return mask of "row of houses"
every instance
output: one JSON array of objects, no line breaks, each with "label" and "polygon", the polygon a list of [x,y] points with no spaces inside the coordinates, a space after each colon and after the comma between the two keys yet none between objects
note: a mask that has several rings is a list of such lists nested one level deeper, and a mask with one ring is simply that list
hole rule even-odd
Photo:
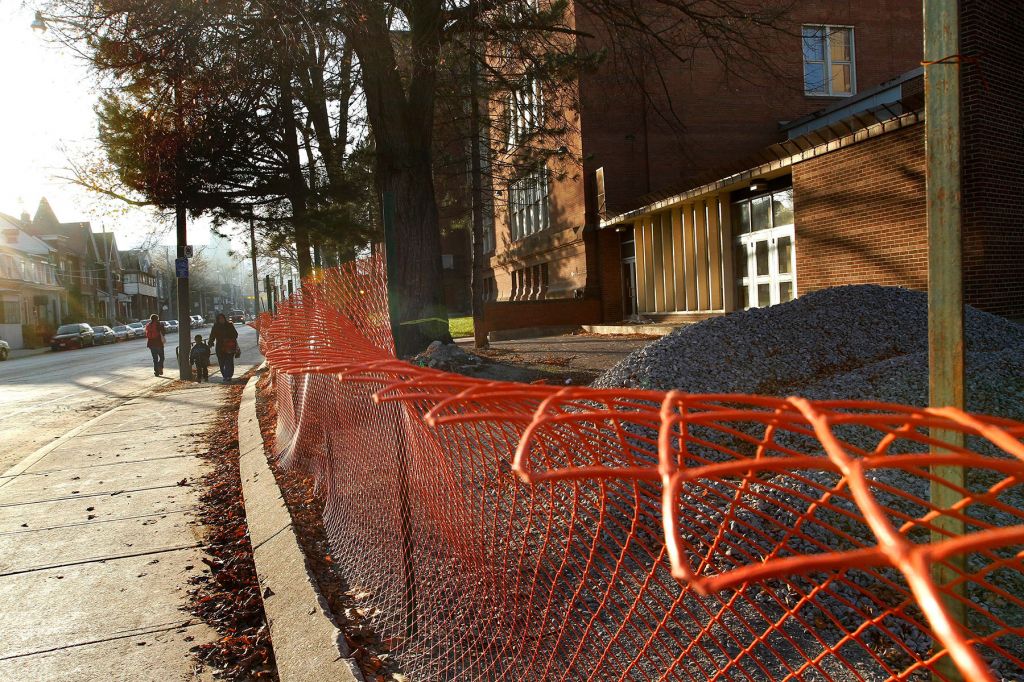
[{"label": "row of houses", "polygon": [[144,318],[151,314],[162,312],[167,303],[169,277],[155,267],[145,250],[120,250],[112,233],[94,231],[89,222],[60,222],[48,202],[42,198],[34,216],[24,213],[18,218],[0,213],[0,336],[15,348],[43,345],[60,324],[76,322],[107,324]]},{"label": "row of houses", "polygon": [[[639,82],[623,80],[614,62],[579,76],[569,155],[552,157],[533,168],[493,180],[485,239],[485,308],[480,333],[549,324],[596,324],[640,319],[677,322],[781,303],[811,291],[836,285],[874,283],[927,290],[924,88],[922,9],[920,0],[865,0],[856,3],[795,0],[788,4],[787,25],[765,49],[765,72],[745,61],[746,74],[729,73],[710,48],[695,50],[686,68],[651,54],[645,67],[659,82],[656,97]],[[963,0],[960,4],[960,51],[937,68],[959,68],[961,82],[964,281],[966,302],[1008,317],[1024,317],[1024,114],[1024,84],[1018,76],[1024,48],[1010,27],[1024,25],[1024,5],[1014,0]],[[493,117],[511,117],[518,135],[527,135],[557,98],[543,93],[528,99],[511,97],[507,110],[493,109]],[[446,261],[455,307],[465,307],[467,285],[453,264],[468,264],[468,242],[448,238]],[[614,40],[582,6],[570,2],[576,25],[594,48],[616,53]],[[487,167],[504,167],[502,141],[491,141]],[[670,126],[656,110],[671,110],[678,119]]]}]

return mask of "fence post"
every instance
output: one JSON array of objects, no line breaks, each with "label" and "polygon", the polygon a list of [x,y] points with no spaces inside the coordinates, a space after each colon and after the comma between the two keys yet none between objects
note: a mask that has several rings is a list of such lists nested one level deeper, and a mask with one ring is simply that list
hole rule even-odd
[{"label": "fence post", "polygon": [[[415,546],[412,532],[411,513],[409,494],[409,450],[407,436],[403,421],[404,406],[396,406],[395,444],[398,457],[397,468],[399,495],[399,509],[402,539],[403,569],[405,582],[406,610],[406,628],[409,639],[415,637],[417,630],[417,597],[414,561],[413,557]],[[385,241],[385,253],[387,284],[388,311],[393,333],[393,338],[397,338],[397,331],[394,326],[397,319],[397,295],[392,283],[398,280],[393,275],[394,264],[398,262],[394,255],[395,247],[393,225],[395,210],[395,201],[393,192],[385,191],[382,195],[382,218]]]},{"label": "fence post", "polygon": [[[950,406],[962,409],[964,404],[964,366],[962,256],[960,201],[961,186],[959,29],[958,0],[924,0],[924,34],[927,218],[929,261],[928,289],[929,375],[929,404],[934,407]],[[938,507],[947,508],[959,501],[965,481],[963,466],[934,466],[935,479],[931,483],[931,501]],[[933,577],[940,587],[958,579],[964,573],[965,557],[960,555],[933,566]],[[966,533],[963,520],[943,515],[935,519],[932,540],[939,541]],[[962,585],[957,585],[945,600],[945,605],[953,620],[962,626],[966,620]],[[964,447],[963,432],[932,428],[931,436],[955,449]],[[948,680],[962,679],[947,655],[933,673],[933,677]]]}]

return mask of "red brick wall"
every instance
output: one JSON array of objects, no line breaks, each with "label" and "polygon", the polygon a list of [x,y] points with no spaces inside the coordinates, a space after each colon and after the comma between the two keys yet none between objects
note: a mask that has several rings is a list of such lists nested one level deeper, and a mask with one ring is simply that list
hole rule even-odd
[{"label": "red brick wall", "polygon": [[793,168],[796,240],[797,282],[799,294],[837,285],[867,283],[902,286],[923,290],[927,288],[927,245],[925,187],[924,125],[918,124],[799,164]]},{"label": "red brick wall", "polygon": [[484,304],[484,319],[482,327],[484,332],[554,325],[561,326],[589,324],[601,322],[601,302],[596,298],[574,300],[567,299],[511,302],[492,302]]},{"label": "red brick wall", "polygon": [[[605,167],[608,209],[612,214],[644,204],[644,197],[678,191],[746,167],[754,154],[780,139],[779,124],[823,108],[841,98],[803,95],[800,28],[802,24],[830,24],[854,26],[856,89],[861,92],[919,66],[922,53],[922,17],[920,0],[865,0],[837,2],[833,0],[797,0],[793,2],[785,25],[792,35],[773,33],[763,37],[764,56],[776,63],[781,74],[758,72],[754,66],[741,65],[742,76],[729,76],[709,50],[699,50],[686,65],[665,56],[643,68],[634,63],[624,66],[622,58],[610,58],[595,72],[582,75],[580,85],[584,164],[588,179],[597,167]],[[601,35],[601,24],[577,9],[577,22],[582,30]],[[643,80],[653,99],[643,97],[639,81]],[[664,120],[670,112],[679,119],[670,125]]]},{"label": "red brick wall", "polygon": [[612,229],[599,230],[596,237],[598,255],[597,274],[599,290],[602,303],[602,321],[607,322],[617,322],[623,320],[623,294],[621,248],[621,234]]},{"label": "red brick wall", "polygon": [[1024,86],[1021,79],[1021,66],[1024,62],[1024,44],[1020,39],[1024,29],[1024,4],[1019,0],[961,0],[961,53],[980,58],[979,63],[962,65],[962,213],[964,244],[964,281],[966,302],[990,312],[1016,317],[1024,316]]}]

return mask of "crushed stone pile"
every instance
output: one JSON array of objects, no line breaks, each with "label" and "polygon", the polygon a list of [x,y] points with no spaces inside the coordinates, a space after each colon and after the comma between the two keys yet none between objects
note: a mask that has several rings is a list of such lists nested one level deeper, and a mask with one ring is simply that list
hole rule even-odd
[{"label": "crushed stone pile", "polygon": [[[687,391],[693,393],[741,393],[779,396],[798,395],[815,400],[869,400],[925,407],[928,399],[927,296],[923,292],[869,285],[840,287],[809,294],[787,304],[735,313],[684,327],[630,355],[599,378],[593,386]],[[874,538],[850,504],[834,497],[832,506],[849,506],[849,516],[808,509],[808,501],[837,485],[838,475],[820,470],[800,470],[764,478],[738,499],[729,494],[683,500],[690,509],[704,509],[708,520],[732,518],[733,547],[757,557],[781,546],[783,554],[808,554],[874,544]],[[1024,326],[967,306],[965,312],[967,411],[1024,421]],[[1003,557],[1011,549],[969,556],[968,568],[974,575],[985,575],[995,591],[969,581],[966,596],[981,607],[969,612],[968,627],[981,634],[991,634],[993,627],[984,612],[1015,629],[1024,623],[1017,600],[1024,600],[1024,571],[990,570],[995,553]],[[818,632],[828,640],[836,640],[864,622],[850,604],[871,615],[885,605],[883,582],[906,584],[890,568],[873,573],[852,571],[809,603],[834,617],[834,633],[827,626]],[[888,509],[913,519],[927,512],[916,500],[929,499],[927,478],[904,470],[880,468],[868,474],[876,497]],[[884,635],[864,644],[878,656],[897,648],[925,658],[932,645],[930,633],[914,623],[888,617]],[[1019,517],[995,505],[976,504],[967,512],[981,527],[1005,527],[1019,523]],[[861,427],[842,427],[836,434],[848,444],[869,450],[879,442],[879,432]],[[1000,652],[985,649],[982,653],[999,678],[1020,679],[1024,672]],[[967,488],[987,491],[1000,477],[988,469],[969,470]],[[1019,659],[1024,658],[1024,637],[1007,634],[997,640],[1002,650]],[[1024,485],[1006,487],[999,501],[1013,509],[1024,509]],[[817,444],[791,434],[780,434],[778,444],[813,453]],[[695,527],[683,530],[684,539],[696,547],[710,547],[711,540]],[[967,445],[981,454],[1000,456],[994,447],[971,436]],[[810,544],[785,531],[801,522]],[[714,441],[722,438],[707,429],[695,434]],[[731,561],[723,555],[718,570],[725,570]],[[994,598],[1001,591],[1014,599]],[[841,541],[835,530],[840,529],[848,541]],[[923,529],[914,539],[928,539]],[[751,586],[755,597],[763,587]],[[851,663],[860,668],[860,654]]]},{"label": "crushed stone pile", "polygon": [[[876,400],[919,406],[927,405],[927,295],[922,292],[871,285],[854,285],[812,292],[791,302],[767,308],[742,311],[683,327],[631,354],[596,380],[594,387],[622,387],[685,391],[696,393],[751,393],[777,396],[800,395],[808,398]],[[968,306],[965,310],[965,328],[968,410],[1024,421],[1024,326]]]}]

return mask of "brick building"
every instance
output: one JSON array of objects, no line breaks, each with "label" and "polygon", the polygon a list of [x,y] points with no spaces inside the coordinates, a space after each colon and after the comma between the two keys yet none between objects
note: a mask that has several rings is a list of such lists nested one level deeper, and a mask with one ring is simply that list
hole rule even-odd
[{"label": "brick building", "polygon": [[[795,2],[789,17],[792,31],[765,50],[775,58],[771,86],[758,73],[745,80],[727,78],[714,58],[697,53],[686,70],[659,69],[682,124],[674,130],[651,112],[659,102],[624,87],[611,64],[580,79],[580,173],[558,173],[558,158],[549,163],[540,197],[525,197],[544,209],[535,229],[525,234],[510,214],[497,207],[485,328],[492,330],[547,324],[610,322],[634,316],[693,319],[746,307],[775,304],[815,289],[849,283],[875,283],[927,288],[927,241],[925,222],[921,3],[895,0],[857,3]],[[1013,68],[1021,51],[1007,27],[1024,25],[1024,8],[1012,1],[961,2],[962,55],[985,54],[982,64],[962,66],[965,295],[969,303],[1003,315],[1024,316],[1024,230],[1021,219],[1024,184],[1020,130],[1024,129],[1024,91]]]}]

